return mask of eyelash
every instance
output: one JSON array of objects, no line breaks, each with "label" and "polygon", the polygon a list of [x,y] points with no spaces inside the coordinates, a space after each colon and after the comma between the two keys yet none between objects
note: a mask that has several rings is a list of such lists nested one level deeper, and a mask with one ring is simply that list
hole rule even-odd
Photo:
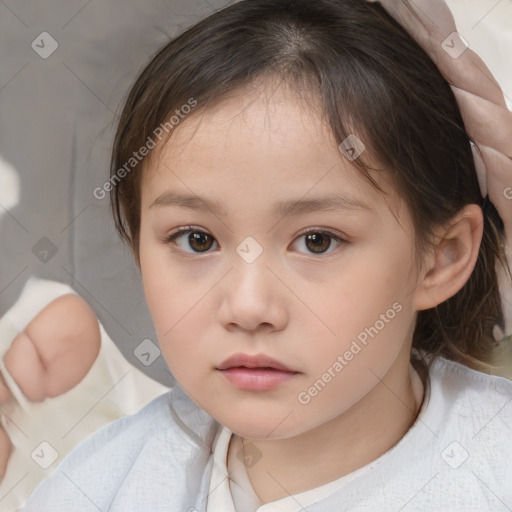
[{"label": "eyelash", "polygon": [[[163,242],[168,245],[171,244],[176,246],[175,242],[178,237],[183,236],[192,232],[212,236],[208,233],[203,231],[199,228],[192,226],[183,226],[164,238]],[[305,236],[309,234],[319,234],[326,235],[337,242],[341,245],[348,244],[348,241],[331,231],[324,229],[317,229],[313,228],[298,234],[297,238]],[[181,250],[178,250],[186,255],[203,254],[207,254],[211,251],[189,253]],[[328,252],[316,254],[312,252],[308,253],[311,255],[321,256],[331,254],[335,250]],[[211,238],[216,242],[215,238]]]}]

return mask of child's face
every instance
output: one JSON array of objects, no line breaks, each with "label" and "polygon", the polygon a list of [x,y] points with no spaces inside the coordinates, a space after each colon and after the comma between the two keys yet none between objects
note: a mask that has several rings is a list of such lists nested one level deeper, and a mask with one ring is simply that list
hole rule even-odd
[{"label": "child's face", "polygon": [[[391,389],[385,390],[378,380],[386,375],[392,385],[402,385],[408,378],[410,348],[415,318],[414,296],[413,231],[410,218],[401,204],[397,222],[384,197],[356,172],[338,149],[328,129],[290,93],[280,89],[271,94],[240,93],[207,114],[191,115],[176,131],[160,155],[151,162],[143,182],[140,245],[140,262],[146,297],[165,360],[178,382],[203,409],[231,430],[247,438],[285,438],[311,430],[339,416],[357,403],[370,404],[378,387],[388,400],[398,400]],[[234,353],[266,354],[297,372],[267,389],[244,389],[230,381],[218,367]],[[285,215],[275,209],[280,202],[312,200],[334,195],[366,203],[372,210],[338,207],[323,211],[308,209]],[[220,204],[225,213],[214,213],[166,204],[164,195],[171,193],[200,197]],[[208,235],[194,239],[186,233],[170,244],[165,240],[177,227],[189,226]],[[324,230],[348,241],[344,244],[317,233]],[[386,401],[374,401],[372,407],[386,407]]]}]

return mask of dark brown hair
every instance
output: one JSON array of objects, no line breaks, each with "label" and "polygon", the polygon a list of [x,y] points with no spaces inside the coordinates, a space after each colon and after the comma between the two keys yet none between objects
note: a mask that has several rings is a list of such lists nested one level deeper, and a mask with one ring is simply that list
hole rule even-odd
[{"label": "dark brown hair", "polygon": [[504,327],[495,269],[498,260],[506,264],[502,247],[503,225],[492,203],[481,197],[468,136],[452,91],[432,61],[399,24],[394,21],[379,4],[362,0],[243,0],[209,16],[166,44],[142,71],[128,95],[119,123],[112,154],[111,179],[118,178],[111,192],[112,209],[118,232],[131,247],[138,264],[142,167],[142,160],[120,179],[119,171],[147,141],[158,127],[192,98],[197,102],[194,113],[213,105],[231,92],[261,80],[275,78],[290,83],[299,94],[311,93],[321,101],[322,115],[339,144],[353,132],[364,142],[368,150],[353,162],[373,185],[383,191],[369,173],[373,169],[363,158],[368,153],[389,173],[395,189],[408,206],[416,231],[416,246],[419,259],[430,246],[434,228],[448,223],[465,205],[476,204],[482,207],[484,215],[484,233],[475,269],[464,287],[453,297],[434,308],[418,312],[412,348],[426,350],[432,362],[439,355],[482,370],[495,343],[492,333],[494,324]]}]

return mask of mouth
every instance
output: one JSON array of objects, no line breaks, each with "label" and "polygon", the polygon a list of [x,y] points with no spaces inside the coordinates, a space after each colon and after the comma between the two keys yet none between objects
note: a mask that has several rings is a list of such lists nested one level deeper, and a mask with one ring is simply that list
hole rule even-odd
[{"label": "mouth", "polygon": [[232,385],[240,389],[250,391],[266,391],[274,388],[288,381],[296,375],[300,373],[289,368],[282,363],[274,359],[264,355],[251,356],[246,354],[236,354],[226,360],[220,365],[216,369],[221,372]]},{"label": "mouth", "polygon": [[256,370],[256,369],[265,370],[277,370],[292,373],[298,373],[285,365],[285,364],[264,354],[252,355],[242,353],[238,353],[230,357],[220,364],[216,369],[221,370],[227,370],[233,368],[242,368]]}]

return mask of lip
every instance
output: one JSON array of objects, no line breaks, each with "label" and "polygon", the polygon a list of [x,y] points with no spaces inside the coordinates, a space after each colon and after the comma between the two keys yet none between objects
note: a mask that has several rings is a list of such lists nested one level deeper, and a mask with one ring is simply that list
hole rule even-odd
[{"label": "lip", "polygon": [[217,368],[226,378],[231,384],[240,389],[250,391],[266,391],[274,388],[284,383],[300,372],[293,371],[282,363],[268,356],[261,354],[253,356],[246,354],[239,353],[232,356],[227,359]]},{"label": "lip", "polygon": [[295,372],[282,363],[264,354],[251,355],[242,353],[236,353],[227,359],[216,368],[219,370],[225,370],[230,368],[243,367],[251,369],[254,368],[269,368],[286,372]]}]

